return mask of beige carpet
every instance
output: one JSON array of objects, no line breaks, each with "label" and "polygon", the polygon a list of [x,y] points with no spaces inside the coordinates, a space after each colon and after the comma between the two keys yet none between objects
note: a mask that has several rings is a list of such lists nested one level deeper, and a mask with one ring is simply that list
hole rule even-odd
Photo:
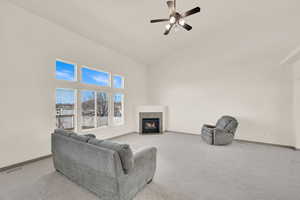
[{"label": "beige carpet", "polygon": [[[99,200],[96,196],[75,184],[56,172],[53,172],[49,174],[42,177],[33,183],[14,190],[10,191],[5,194],[0,195],[0,200],[76,200]],[[183,195],[173,191],[168,191],[165,187],[153,182],[147,186],[144,190],[139,193],[135,199],[136,200],[179,200],[188,199]]]},{"label": "beige carpet", "polygon": [[[285,199],[290,200],[299,200],[300,176],[300,151],[295,151],[291,149],[249,143],[235,142],[229,146],[211,146],[203,143],[200,136],[196,136],[185,134],[168,133],[163,135],[158,135],[140,136],[135,134],[124,136],[114,140],[130,144],[133,148],[135,152],[145,147],[156,146],[158,150],[157,170],[154,181],[138,194],[134,200],[281,200]],[[98,200],[93,194],[78,186],[54,171],[51,159],[47,159],[23,167],[22,169],[11,173],[0,173],[0,200]]]}]

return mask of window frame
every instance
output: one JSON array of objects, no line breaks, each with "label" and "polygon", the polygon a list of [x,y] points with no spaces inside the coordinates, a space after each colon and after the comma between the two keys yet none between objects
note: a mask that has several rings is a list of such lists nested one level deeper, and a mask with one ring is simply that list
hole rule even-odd
[{"label": "window frame", "polygon": [[103,126],[99,126],[99,127],[97,125],[97,99],[98,97],[96,97],[96,121],[95,119],[96,123],[95,121],[96,125],[96,128],[102,128],[106,128],[110,127],[110,122],[111,124],[110,120],[111,110],[111,97],[110,93],[109,93],[105,91],[95,91],[96,95],[97,96],[97,93],[106,93],[108,99],[107,103],[108,101],[108,125]]},{"label": "window frame", "polygon": [[[112,76],[112,84],[111,84],[113,89],[116,89],[121,90],[125,89],[125,79],[123,75],[113,73]],[[114,76],[118,76],[122,78],[122,87],[120,88],[116,88],[114,85]]]},{"label": "window frame", "polygon": [[[88,89],[80,89],[79,92],[80,96],[79,100],[80,108],[79,112],[80,120],[80,124],[78,126],[81,132],[87,132],[92,130],[99,129],[107,128],[111,127],[110,117],[111,113],[111,104],[110,99],[111,96],[109,92],[104,91],[100,90]],[[93,128],[83,129],[82,128],[82,123],[81,125],[82,119],[82,108],[81,103],[82,105],[81,92],[84,91],[89,91],[93,92],[95,96],[95,100],[94,103],[95,103],[94,107],[95,111],[94,118],[94,126]],[[106,93],[106,94],[108,98],[108,125],[104,126],[97,126],[97,93],[102,93]]]},{"label": "window frame", "polygon": [[[96,121],[96,100],[95,91],[91,89],[80,89],[79,92],[80,100],[79,98],[80,109],[79,113],[80,119],[80,124],[78,126],[80,127],[80,131],[84,131],[82,132],[86,131],[93,130],[97,128],[95,125]],[[82,92],[85,91],[93,92],[94,98],[94,110],[95,112],[93,122],[94,127],[85,129],[82,128],[82,117],[83,119],[82,110],[83,112],[82,105],[83,101],[82,100],[81,92]]]},{"label": "window frame", "polygon": [[[113,108],[112,115],[112,122],[113,126],[117,127],[125,125],[125,94],[120,92],[115,92],[114,94],[113,92],[112,105],[113,103],[112,110]],[[122,118],[120,123],[116,123],[115,116],[114,117],[115,107],[115,96],[119,94],[123,95],[122,96]]]},{"label": "window frame", "polygon": [[[55,76],[54,74],[55,80],[60,81],[73,83],[78,82],[78,65],[76,63],[69,61],[68,61],[61,59],[57,58],[55,61]],[[56,76],[56,71],[57,73],[56,67],[56,63],[57,61],[72,65],[74,65],[74,80],[69,80],[57,79]]]},{"label": "window frame", "polygon": [[[74,91],[74,131],[78,131],[78,97],[77,99],[78,95],[78,90],[73,88],[67,88],[59,87],[61,88],[55,88],[55,119],[57,115],[56,109],[56,105],[57,91],[58,89],[61,90],[70,90]],[[56,125],[54,126],[57,128],[59,128]]]},{"label": "window frame", "polygon": [[[82,84],[90,86],[94,86],[104,88],[112,88],[112,84],[111,83],[112,77],[111,73],[100,69],[98,69],[84,65],[81,65],[80,70],[79,68],[80,72],[80,78],[79,82]],[[94,84],[84,83],[82,79],[83,74],[82,71],[83,67],[84,68],[95,71],[99,72],[108,73],[109,77],[108,81],[108,85],[107,86],[103,86]]]}]

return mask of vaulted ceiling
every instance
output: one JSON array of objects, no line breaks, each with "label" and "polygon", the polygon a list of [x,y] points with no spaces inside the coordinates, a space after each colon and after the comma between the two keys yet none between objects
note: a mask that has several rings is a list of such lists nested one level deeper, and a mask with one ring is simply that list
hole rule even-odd
[{"label": "vaulted ceiling", "polygon": [[201,13],[192,16],[187,19],[187,23],[193,26],[193,30],[189,32],[182,30],[174,32],[167,36],[163,35],[165,23],[149,24],[150,19],[169,17],[165,0],[130,0],[126,1],[114,0],[15,0],[8,0],[16,5],[24,8],[42,17],[54,22],[95,42],[113,49],[134,59],[146,65],[152,65],[167,57],[193,46],[203,52],[207,49],[216,49],[216,51],[226,51],[231,48],[242,49],[250,49],[261,52],[268,51],[281,50],[282,58],[278,58],[279,62],[300,45],[300,30],[299,26],[300,12],[300,0],[228,0],[224,1],[216,0],[177,0],[177,6],[179,11],[185,11],[200,5],[202,9]]}]

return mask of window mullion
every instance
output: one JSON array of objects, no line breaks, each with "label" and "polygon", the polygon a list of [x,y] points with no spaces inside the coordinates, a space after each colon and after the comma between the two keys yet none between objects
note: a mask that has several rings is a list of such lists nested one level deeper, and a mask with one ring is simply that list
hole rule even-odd
[{"label": "window mullion", "polygon": [[94,91],[95,99],[95,103],[94,108],[95,112],[94,117],[94,128],[97,128],[97,93],[98,92]]}]

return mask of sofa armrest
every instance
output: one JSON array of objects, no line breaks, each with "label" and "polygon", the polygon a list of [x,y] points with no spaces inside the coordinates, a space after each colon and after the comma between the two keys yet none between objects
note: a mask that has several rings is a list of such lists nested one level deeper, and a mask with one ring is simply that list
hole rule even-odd
[{"label": "sofa armrest", "polygon": [[134,171],[141,169],[143,169],[148,166],[149,167],[153,166],[155,171],[156,165],[156,155],[157,149],[154,147],[149,147],[151,148],[147,148],[140,151],[135,154],[133,160],[134,158]]},{"label": "sofa armrest", "polygon": [[156,157],[157,149],[154,147],[150,147],[152,148],[147,148],[142,150],[138,152],[134,155],[134,168],[141,168],[150,163],[156,163]]},{"label": "sofa armrest", "polygon": [[133,158],[134,160],[134,168],[128,174],[124,174],[118,177],[118,182],[120,190],[120,195],[122,198],[120,199],[133,199],[135,193],[140,190],[148,183],[152,180],[155,174],[156,168],[156,157],[157,149],[153,147],[151,148],[147,148],[135,153]]}]

